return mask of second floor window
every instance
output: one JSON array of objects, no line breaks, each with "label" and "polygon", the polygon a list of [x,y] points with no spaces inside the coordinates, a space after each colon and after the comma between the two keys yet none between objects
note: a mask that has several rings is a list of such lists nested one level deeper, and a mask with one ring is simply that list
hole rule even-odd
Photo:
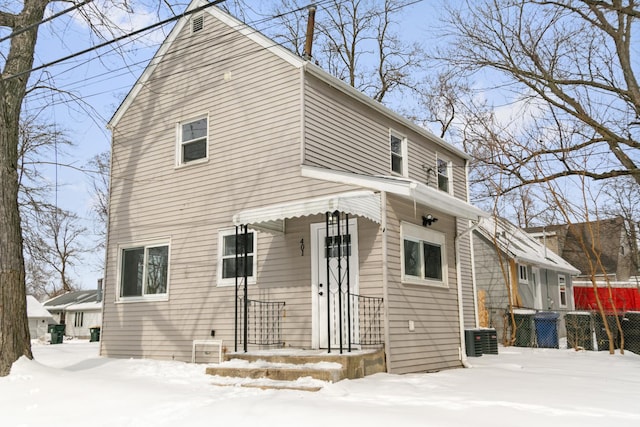
[{"label": "second floor window", "polygon": [[450,169],[451,171],[450,162],[443,159],[439,158],[437,160],[437,168],[438,186],[439,190],[449,193],[451,193],[450,183],[451,179],[450,178]]},{"label": "second floor window", "polygon": [[186,164],[197,160],[206,159],[208,156],[208,118],[204,117],[195,120],[183,122],[179,124],[178,157],[178,165]]},{"label": "second floor window", "polygon": [[391,165],[391,171],[402,176],[407,176],[407,155],[406,138],[391,131],[390,136],[390,143]]}]

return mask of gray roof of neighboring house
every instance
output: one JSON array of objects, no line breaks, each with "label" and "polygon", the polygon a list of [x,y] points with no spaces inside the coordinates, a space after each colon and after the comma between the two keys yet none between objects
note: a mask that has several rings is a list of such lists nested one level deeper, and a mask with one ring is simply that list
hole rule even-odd
[{"label": "gray roof of neighboring house", "polygon": [[73,304],[76,304],[92,302],[96,302],[98,297],[98,290],[82,290],[80,291],[73,291],[53,298],[43,303],[45,308],[50,309],[64,309]]},{"label": "gray roof of neighboring house", "polygon": [[495,237],[495,242],[502,252],[519,262],[540,266],[550,270],[561,271],[576,275],[580,274],[580,271],[554,252],[548,249],[536,239],[521,229],[502,218],[482,218],[479,224],[478,231],[487,239],[492,242]]}]

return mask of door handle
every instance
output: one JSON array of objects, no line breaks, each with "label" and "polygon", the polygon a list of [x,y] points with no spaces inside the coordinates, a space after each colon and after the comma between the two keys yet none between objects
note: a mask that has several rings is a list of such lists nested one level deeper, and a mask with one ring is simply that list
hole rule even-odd
[{"label": "door handle", "polygon": [[323,292],[321,290],[319,293],[319,296],[323,296]]}]

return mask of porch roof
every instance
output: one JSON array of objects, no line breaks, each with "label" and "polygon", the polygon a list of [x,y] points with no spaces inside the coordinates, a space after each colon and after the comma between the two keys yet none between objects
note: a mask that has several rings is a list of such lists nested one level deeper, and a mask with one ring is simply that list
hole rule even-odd
[{"label": "porch roof", "polygon": [[490,214],[466,202],[451,195],[409,178],[390,176],[378,176],[359,174],[351,172],[333,170],[304,165],[301,168],[302,176],[311,178],[357,186],[390,193],[411,200],[455,217],[477,221],[481,218],[490,216]]},{"label": "porch roof", "polygon": [[280,232],[284,232],[284,219],[293,218],[338,211],[367,218],[377,223],[381,223],[381,208],[380,195],[372,191],[364,190],[341,193],[327,196],[299,200],[244,210],[232,216],[234,225],[249,224],[254,228]]}]

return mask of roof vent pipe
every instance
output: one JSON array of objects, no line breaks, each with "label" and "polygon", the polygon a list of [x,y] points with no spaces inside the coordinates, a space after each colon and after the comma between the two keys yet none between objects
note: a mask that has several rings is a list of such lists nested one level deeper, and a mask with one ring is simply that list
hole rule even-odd
[{"label": "roof vent pipe", "polygon": [[316,6],[311,4],[308,8],[309,13],[308,18],[305,43],[303,54],[303,59],[310,60],[312,57],[312,47],[314,31],[315,23],[315,18]]}]

